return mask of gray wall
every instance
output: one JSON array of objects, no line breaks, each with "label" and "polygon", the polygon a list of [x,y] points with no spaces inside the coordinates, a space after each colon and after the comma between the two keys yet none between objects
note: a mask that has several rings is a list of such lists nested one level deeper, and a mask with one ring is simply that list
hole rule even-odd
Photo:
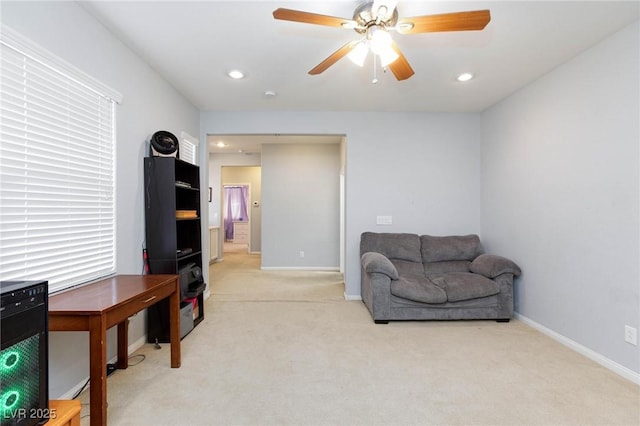
[{"label": "gray wall", "polygon": [[[263,195],[262,205],[263,221],[263,237],[262,268],[339,269],[340,213],[339,194],[340,148],[339,144],[269,144],[262,147],[262,163]],[[302,250],[304,257],[299,256]]]},{"label": "gray wall", "polygon": [[[198,111],[139,58],[128,49],[75,2],[12,2],[2,1],[2,22],[48,50],[123,94],[123,103],[117,107],[116,189],[117,199],[117,273],[142,273],[141,249],[144,241],[143,159],[148,148],[146,142],[156,130],[167,130],[179,136],[181,131],[197,136],[199,127]],[[55,398],[61,397],[88,377],[88,333],[70,333],[53,332],[50,339],[50,397]],[[145,315],[140,314],[132,318],[129,328],[131,345],[141,341],[145,333]],[[109,334],[109,357],[115,356],[114,329]]]},{"label": "gray wall", "polygon": [[525,317],[629,369],[637,374],[640,370],[640,350],[624,341],[624,324],[639,328],[639,257],[639,189],[640,93],[639,26],[636,22],[490,109],[483,114],[482,233],[485,245],[490,249],[513,257],[525,271],[516,284],[517,311]]},{"label": "gray wall", "polygon": [[[358,297],[360,293],[359,241],[361,233],[367,231],[428,233],[434,235],[480,233],[480,114],[349,112],[201,112],[201,141],[209,134],[346,134],[346,219],[346,231],[345,292],[347,297]],[[376,215],[392,215],[394,224],[388,226],[376,225]],[[285,247],[296,255],[302,247]],[[267,183],[263,181],[263,197],[266,204]],[[263,256],[268,242],[263,237]],[[263,220],[265,220],[265,205],[263,205]]]}]

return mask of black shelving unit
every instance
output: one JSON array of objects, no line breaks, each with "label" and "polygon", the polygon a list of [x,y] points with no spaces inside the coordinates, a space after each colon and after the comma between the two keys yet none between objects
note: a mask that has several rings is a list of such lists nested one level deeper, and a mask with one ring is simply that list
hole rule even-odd
[{"label": "black shelving unit", "polygon": [[[150,274],[176,274],[187,265],[194,264],[199,268],[203,267],[202,256],[200,190],[199,167],[172,157],[148,157],[144,159],[146,238],[147,260]],[[151,306],[147,312],[147,330],[148,342],[169,342],[169,318],[168,299]],[[198,315],[194,320],[194,327],[204,319],[204,284],[196,288],[186,289],[184,297],[197,297]]]}]

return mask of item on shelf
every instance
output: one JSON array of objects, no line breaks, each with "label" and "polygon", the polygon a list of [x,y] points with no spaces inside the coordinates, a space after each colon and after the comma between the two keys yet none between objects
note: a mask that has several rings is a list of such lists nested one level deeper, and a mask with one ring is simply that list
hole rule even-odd
[{"label": "item on shelf", "polygon": [[198,317],[199,315],[199,306],[197,297],[193,297],[191,298],[185,298],[183,302],[191,303],[192,308],[193,316],[194,319]]},{"label": "item on shelf", "polygon": [[185,256],[192,253],[194,249],[190,248],[184,248],[182,249],[177,249],[177,255],[178,257]]},{"label": "item on shelf", "polygon": [[180,269],[178,272],[180,276],[180,280],[182,299],[186,298],[195,297],[201,293],[200,289],[204,290],[204,284],[201,267],[194,262],[188,264]]},{"label": "item on shelf", "polygon": [[173,157],[177,157],[179,150],[179,142],[176,136],[169,132],[161,130],[153,134],[150,141],[150,156]]},{"label": "item on shelf", "polygon": [[175,183],[175,185],[181,187],[186,188],[190,188],[193,186],[187,182],[177,180]]},{"label": "item on shelf", "polygon": [[176,218],[197,218],[197,210],[176,210]]},{"label": "item on shelf", "polygon": [[194,327],[194,319],[196,318],[193,314],[192,304],[186,301],[182,301],[180,305],[180,314],[181,318],[180,325],[181,330],[180,332],[181,338],[185,337]]}]

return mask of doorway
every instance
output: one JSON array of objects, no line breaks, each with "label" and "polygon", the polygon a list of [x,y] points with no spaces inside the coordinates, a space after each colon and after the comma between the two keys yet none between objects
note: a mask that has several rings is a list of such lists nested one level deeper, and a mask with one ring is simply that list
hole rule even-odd
[{"label": "doorway", "polygon": [[221,165],[218,170],[220,171],[219,185],[220,189],[219,198],[219,218],[218,223],[220,231],[220,247],[223,259],[225,252],[236,251],[252,254],[259,254],[261,250],[261,232],[262,214],[261,210],[262,182],[262,170],[260,165],[247,165],[243,166],[227,165]]},{"label": "doorway", "polygon": [[[345,206],[344,185],[345,135],[259,135],[237,134],[233,135],[207,135],[210,152],[209,177],[211,186],[219,191],[210,207],[210,225],[220,227],[220,252],[224,254],[223,241],[223,186],[248,182],[245,178],[238,177],[226,178],[227,172],[255,165],[261,169],[260,191],[265,191],[250,204],[250,242],[252,254],[261,254],[263,269],[303,269],[344,271],[344,216]],[[262,208],[260,197],[264,198],[265,213],[257,214]],[[258,190],[251,181],[252,198]]]},{"label": "doorway", "polygon": [[249,203],[250,203],[250,184],[225,184],[223,187],[223,226],[224,252],[250,252],[250,236],[251,224]]}]

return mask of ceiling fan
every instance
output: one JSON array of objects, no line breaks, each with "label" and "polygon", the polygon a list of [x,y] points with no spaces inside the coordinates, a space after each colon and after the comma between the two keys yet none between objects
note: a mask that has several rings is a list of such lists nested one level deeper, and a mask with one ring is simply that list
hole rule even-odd
[{"label": "ceiling fan", "polygon": [[362,4],[356,8],[352,19],[343,18],[283,8],[276,9],[273,13],[275,19],[349,29],[353,29],[363,37],[347,43],[308,72],[312,75],[320,74],[346,55],[355,63],[362,66],[370,49],[379,58],[381,65],[390,69],[397,80],[405,80],[413,75],[414,71],[405,57],[391,37],[389,31],[396,31],[401,34],[409,34],[437,32],[481,30],[490,22],[490,10],[469,11],[400,18],[396,6],[398,0],[374,0]]}]

